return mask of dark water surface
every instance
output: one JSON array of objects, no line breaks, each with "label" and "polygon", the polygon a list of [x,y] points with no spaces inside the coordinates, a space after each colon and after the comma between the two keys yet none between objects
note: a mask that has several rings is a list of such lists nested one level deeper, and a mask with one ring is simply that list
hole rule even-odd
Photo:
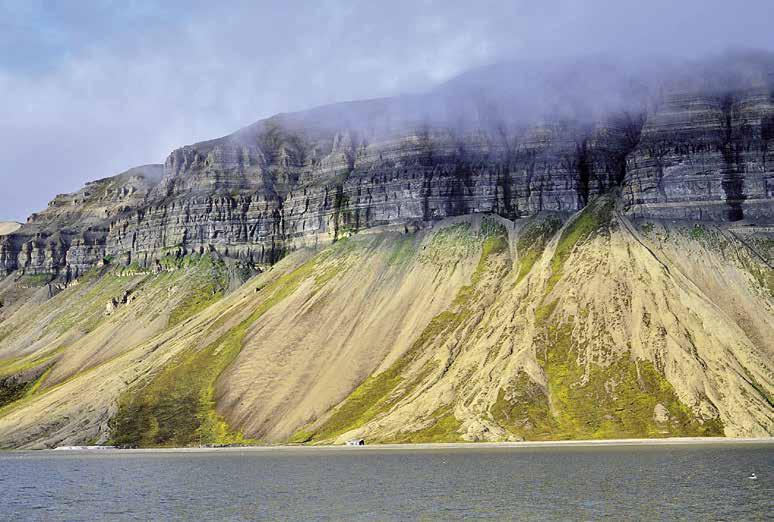
[{"label": "dark water surface", "polygon": [[[0,452],[0,520],[147,520],[184,519],[226,520],[283,519],[326,520],[572,519],[659,520],[772,520],[774,516],[774,444],[735,446],[667,446],[578,448],[383,450],[376,449],[239,451],[156,453],[124,451],[76,452]],[[746,478],[755,471],[758,481]]]}]

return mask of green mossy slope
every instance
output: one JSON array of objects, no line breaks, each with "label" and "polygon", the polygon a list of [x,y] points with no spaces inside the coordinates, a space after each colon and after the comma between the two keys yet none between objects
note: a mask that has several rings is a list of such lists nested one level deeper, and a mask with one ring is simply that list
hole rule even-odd
[{"label": "green mossy slope", "polygon": [[[480,233],[474,233],[468,223],[457,224],[438,230],[419,258],[435,264],[453,262],[461,256],[480,248],[481,254],[470,284],[460,288],[450,308],[433,318],[409,350],[386,370],[368,378],[347,397],[324,423],[316,427],[307,427],[294,434],[291,440],[295,442],[316,442],[332,440],[348,431],[363,425],[384,413],[401,400],[411,394],[415,388],[433,369],[433,363],[427,363],[417,371],[409,374],[408,370],[427,349],[431,349],[434,343],[449,335],[473,313],[472,301],[479,285],[487,272],[490,258],[508,250],[507,234],[503,226],[491,219],[484,219]],[[432,417],[431,427],[417,432],[406,432],[381,442],[450,442],[461,440],[457,431],[459,424],[448,406],[440,408]]]},{"label": "green mossy slope", "polygon": [[[49,300],[37,306],[28,306],[20,321],[15,317],[8,327],[9,331],[0,342],[19,344],[18,337],[31,344],[42,335],[53,340],[44,348],[13,359],[0,360],[0,408],[46,391],[49,376],[68,355],[77,353],[100,328],[112,325],[120,326],[130,323],[136,324],[138,330],[145,328],[144,321],[151,321],[163,311],[166,301],[172,309],[170,322],[181,321],[212,303],[222,296],[227,280],[224,263],[207,255],[176,256],[170,256],[163,260],[161,271],[157,273],[135,267],[112,266],[107,260],[105,265],[90,271]],[[73,374],[60,374],[56,384],[73,378],[105,360],[83,362],[72,369]],[[114,310],[108,313],[105,306],[113,302]],[[131,310],[128,314],[118,313],[125,309]],[[154,334],[150,328],[147,335]],[[205,296],[204,301],[196,296]]]},{"label": "green mossy slope", "polygon": [[[563,439],[602,439],[646,437],[650,438],[680,436],[723,436],[723,426],[719,420],[700,422],[678,399],[673,388],[651,362],[634,359],[626,355],[616,358],[606,367],[590,361],[584,361],[584,347],[573,341],[571,324],[559,324],[557,318],[547,318],[543,325],[546,329],[545,349],[539,358],[548,380],[548,395],[556,427],[550,434],[539,434],[534,438]],[[659,422],[654,414],[658,404],[668,412],[666,420]]]},{"label": "green mossy slope", "polygon": [[[201,350],[189,350],[175,357],[147,382],[124,393],[119,400],[118,411],[110,421],[111,441],[114,445],[136,447],[181,447],[205,444],[236,444],[249,442],[238,430],[232,429],[216,410],[215,397],[215,385],[220,375],[235,359],[242,349],[244,338],[250,326],[274,306],[290,295],[307,279],[314,278],[318,289],[329,278],[335,277],[335,269],[320,271],[320,264],[335,252],[341,253],[346,250],[348,241],[342,240],[295,270],[276,279],[259,290],[261,298],[250,315],[236,326],[226,331],[215,341]],[[213,331],[223,322],[219,320],[210,327]]]},{"label": "green mossy slope", "polygon": [[[55,339],[37,350],[0,361],[0,424],[10,447],[22,447],[46,417],[69,407],[70,395],[96,393],[85,372],[114,364],[97,385],[108,389],[84,439],[131,447],[176,447],[266,442],[316,444],[338,441],[351,433],[373,443],[408,443],[512,440],[555,440],[763,434],[770,432],[771,389],[766,366],[743,335],[725,338],[736,326],[731,318],[715,314],[696,274],[703,264],[677,265],[659,246],[691,247],[724,271],[739,245],[730,234],[710,228],[700,233],[659,223],[634,234],[625,216],[614,212],[614,199],[602,196],[563,224],[557,216],[535,216],[520,227],[484,215],[455,219],[414,234],[390,232],[344,236],[320,252],[303,251],[231,294],[225,264],[207,256],[166,257],[154,274],[138,267],[97,269],[51,299],[27,307],[37,315],[0,325],[0,343],[20,343],[18,330]],[[77,441],[72,423],[91,403],[83,400],[44,427],[45,445]],[[107,354],[112,327],[131,337],[134,320],[153,325],[153,332]],[[759,298],[761,281],[746,274],[748,258],[742,248],[739,260],[729,265],[726,280],[747,283]],[[24,424],[30,410],[38,416],[23,433],[11,426]],[[89,340],[87,353],[103,357],[97,362],[76,355]],[[124,299],[113,311],[104,309],[106,301]],[[387,357],[386,370],[366,376]],[[395,301],[414,303],[413,308],[396,308]],[[61,375],[66,359],[75,373]],[[692,275],[695,287],[683,282]],[[724,370],[736,366],[738,375]],[[38,321],[37,331],[27,321]]]},{"label": "green mossy slope", "polygon": [[556,232],[561,226],[561,221],[557,218],[553,217],[549,217],[544,219],[531,219],[521,231],[517,244],[517,248],[519,257],[518,262],[518,270],[515,284],[518,284],[532,269],[534,265],[542,255],[546,245]]},{"label": "green mossy slope", "polygon": [[[544,407],[528,416],[533,426],[542,426],[541,430],[522,431],[521,436],[538,439],[584,439],[689,436],[723,436],[723,425],[718,419],[701,423],[678,399],[673,388],[661,373],[648,361],[637,360],[626,355],[614,358],[604,365],[586,359],[586,347],[574,341],[572,333],[575,317],[560,318],[556,312],[557,299],[536,309],[538,357],[548,381],[547,397],[552,418],[547,420]],[[608,236],[611,224],[613,201],[602,198],[585,209],[562,233],[551,261],[552,274],[548,281],[546,296],[552,291],[564,271],[565,264],[576,246],[599,235]],[[668,421],[657,422],[655,414],[657,404],[668,411]],[[532,400],[527,409],[545,403],[542,398]],[[538,395],[536,389],[527,385],[533,396]],[[512,403],[502,409],[514,408]]]}]

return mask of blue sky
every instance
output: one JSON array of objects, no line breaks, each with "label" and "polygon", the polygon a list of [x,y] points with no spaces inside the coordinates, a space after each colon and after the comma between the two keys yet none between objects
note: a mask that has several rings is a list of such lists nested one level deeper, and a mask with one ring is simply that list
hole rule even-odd
[{"label": "blue sky", "polygon": [[591,0],[457,1],[235,1],[66,1],[0,0],[0,219],[24,220],[31,212],[43,208],[56,193],[76,191],[86,181],[109,176],[141,163],[162,162],[174,147],[222,135],[269,115],[339,101],[421,91],[473,67],[510,58],[535,58],[595,53],[612,54],[623,60],[647,60],[651,54],[690,58],[731,47],[774,49],[774,0],[750,0],[736,5],[729,0],[634,1]]}]

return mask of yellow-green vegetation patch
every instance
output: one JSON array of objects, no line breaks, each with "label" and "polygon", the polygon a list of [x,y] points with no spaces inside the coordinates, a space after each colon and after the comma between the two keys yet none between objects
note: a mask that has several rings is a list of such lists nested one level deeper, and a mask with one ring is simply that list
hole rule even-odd
[{"label": "yellow-green vegetation patch", "polygon": [[[405,373],[409,366],[421,355],[423,347],[458,323],[459,317],[450,311],[446,311],[434,318],[423,332],[418,340],[414,342],[409,350],[386,370],[376,375],[370,376],[357,387],[320,427],[314,428],[305,428],[294,434],[289,441],[298,443],[323,441],[333,439],[346,432],[365,424],[379,415],[387,411],[403,397],[408,396],[414,389],[433,369],[433,363],[428,363],[415,375],[410,378],[410,382],[406,382]],[[400,387],[398,393],[392,393]]]},{"label": "yellow-green vegetation patch", "polygon": [[414,257],[416,253],[416,248],[415,243],[417,235],[407,233],[396,238],[393,243],[393,247],[387,261],[388,265],[393,266],[403,266],[409,263]]},{"label": "yellow-green vegetation patch", "polygon": [[506,388],[499,390],[497,399],[490,409],[493,419],[502,427],[512,433],[521,437],[525,440],[543,440],[552,438],[558,427],[556,421],[551,414],[549,400],[545,390],[522,371]]},{"label": "yellow-green vegetation patch", "polygon": [[[571,323],[560,324],[548,310],[543,315],[544,336],[539,360],[546,374],[551,405],[557,428],[548,438],[559,439],[586,439],[687,436],[723,436],[723,425],[719,419],[700,422],[685,405],[680,402],[670,384],[651,362],[631,358],[625,355],[613,358],[606,366],[583,360],[584,347],[573,340]],[[661,420],[656,411],[666,412]]]},{"label": "yellow-green vegetation patch", "polygon": [[312,262],[303,266],[303,271],[296,273],[300,277],[305,275],[314,276],[314,292],[318,291],[331,281],[337,278],[352,267],[352,265],[367,256],[367,250],[378,247],[381,238],[370,236],[361,237],[355,236],[342,237],[315,256]]},{"label": "yellow-green vegetation patch", "polygon": [[129,264],[124,266],[119,266],[114,269],[115,274],[121,277],[130,277],[128,276],[144,273],[149,273],[152,271],[148,268],[142,267],[137,261],[133,261]]},{"label": "yellow-green vegetation patch", "polygon": [[550,239],[559,229],[562,223],[558,218],[553,217],[549,217],[544,219],[535,218],[530,220],[521,231],[517,244],[517,248],[519,257],[518,262],[518,270],[516,284],[529,274],[537,260],[541,257],[547,243]]},{"label": "yellow-green vegetation patch", "polygon": [[[458,256],[467,251],[472,240],[482,250],[478,264],[469,284],[459,290],[450,308],[435,316],[428,324],[409,350],[386,370],[363,381],[332,413],[325,422],[318,426],[306,426],[291,437],[291,442],[314,442],[331,440],[346,432],[361,426],[389,410],[403,398],[409,396],[434,368],[433,362],[427,362],[407,378],[409,368],[435,340],[449,335],[473,314],[470,303],[489,266],[489,260],[493,255],[506,251],[508,246],[505,228],[495,221],[484,219],[480,235],[472,232],[468,223],[454,225],[438,231],[429,244],[433,251],[429,258],[435,263],[440,262],[440,252],[456,252]],[[464,243],[460,250],[452,244],[455,239]],[[443,426],[447,427],[452,423],[451,419],[443,418]],[[423,432],[418,432],[413,438],[421,437]]]},{"label": "yellow-green vegetation patch", "polygon": [[4,377],[21,374],[27,372],[33,371],[53,361],[63,350],[63,348],[58,348],[42,353],[36,353],[4,360],[0,360],[0,377]]},{"label": "yellow-green vegetation patch", "polygon": [[746,271],[750,274],[762,290],[770,296],[774,298],[774,269],[764,265],[748,259],[745,259],[742,263],[742,265]]},{"label": "yellow-green vegetation patch", "polygon": [[47,327],[47,331],[61,333],[76,327],[85,334],[93,331],[107,319],[106,304],[115,299],[122,306],[121,299],[131,294],[137,296],[163,290],[169,285],[184,295],[170,311],[169,325],[173,326],[196,314],[222,297],[228,285],[227,271],[223,262],[213,259],[208,255],[191,254],[177,257],[167,256],[159,262],[165,271],[155,274],[132,271],[125,267],[110,267],[99,271],[93,270],[79,279],[80,285],[66,289],[52,300],[52,306],[60,302],[77,303],[77,305],[65,307]]},{"label": "yellow-green vegetation patch", "polygon": [[466,288],[471,292],[475,286],[479,284],[488,270],[491,258],[495,255],[508,252],[508,242],[506,233],[504,227],[497,233],[489,234],[485,236],[482,245],[482,252],[475,270],[471,278],[471,285]]},{"label": "yellow-green vegetation patch", "polygon": [[690,239],[701,243],[703,247],[720,252],[726,256],[729,249],[732,245],[728,238],[718,227],[705,224],[695,224],[692,226],[682,231],[682,235],[687,235]]},{"label": "yellow-green vegetation patch", "polygon": [[[191,288],[191,292],[204,291],[208,296],[212,296],[212,288],[222,288],[226,281],[223,264],[198,256],[189,256],[177,260],[180,272],[141,276],[128,279],[119,275],[114,268],[92,269],[81,277],[78,284],[69,287],[49,301],[41,305],[36,313],[40,316],[51,314],[52,318],[44,327],[45,333],[62,334],[72,329],[77,329],[82,333],[89,333],[107,320],[106,304],[112,301],[124,305],[121,299],[133,294],[142,294],[165,289],[171,283],[180,284],[182,289]],[[6,398],[13,396],[14,401],[34,395],[44,383],[58,356],[66,347],[60,344],[45,353],[35,353],[10,360],[0,361],[0,377],[6,384],[6,389],[13,385],[15,392],[4,394]],[[194,308],[202,306],[201,300],[195,299],[184,299],[180,308],[173,310],[173,316],[181,317],[195,312]]]},{"label": "yellow-green vegetation patch", "polygon": [[317,430],[305,429],[300,431],[291,436],[291,441],[300,443],[331,439],[342,433],[366,423],[382,412],[388,394],[394,390],[402,380],[400,373],[412,358],[409,353],[385,371],[377,375],[368,378],[350,394],[344,402],[336,409],[331,417],[321,426]]},{"label": "yellow-green vegetation patch", "polygon": [[646,235],[646,236],[651,234],[654,230],[655,226],[654,224],[650,222],[645,222],[647,223],[643,223],[640,227],[641,232]]},{"label": "yellow-green vegetation patch", "polygon": [[117,414],[110,421],[111,439],[113,444],[123,446],[154,447],[187,446],[205,444],[236,444],[248,442],[241,433],[229,427],[225,419],[217,413],[215,405],[215,386],[218,378],[240,353],[248,328],[274,306],[298,289],[302,282],[319,274],[332,253],[327,249],[295,270],[276,279],[260,289],[258,296],[261,300],[249,317],[224,333],[215,341],[201,350],[190,350],[176,356],[146,383],[126,391],[119,399]]},{"label": "yellow-green vegetation patch", "polygon": [[454,442],[463,441],[459,432],[462,423],[454,416],[450,406],[442,406],[432,413],[431,418],[431,423],[428,427],[414,431],[401,431],[392,437],[380,442],[389,443],[431,443]]},{"label": "yellow-green vegetation patch", "polygon": [[224,288],[212,283],[203,286],[188,293],[170,312],[167,326],[171,327],[181,323],[193,316],[204,310],[222,298],[224,294]]},{"label": "yellow-green vegetation patch", "polygon": [[241,348],[241,328],[236,328],[202,350],[185,353],[175,358],[145,386],[138,390],[133,390],[120,398],[116,415],[110,421],[112,443],[117,445],[142,447],[159,446],[188,446],[209,443],[244,443],[243,435],[230,429],[214,409],[214,384],[217,378],[238,353]]},{"label": "yellow-green vegetation patch", "polygon": [[701,225],[695,224],[690,230],[690,236],[695,240],[700,240],[706,238],[707,232]]},{"label": "yellow-green vegetation patch", "polygon": [[[610,355],[610,360],[600,363],[586,359],[586,347],[575,341],[572,334],[574,317],[562,318],[555,313],[558,301],[554,300],[539,307],[535,313],[537,331],[538,357],[548,381],[548,395],[552,420],[548,422],[541,407],[530,420],[532,425],[551,428],[550,433],[531,433],[531,437],[555,439],[578,439],[689,436],[723,436],[723,426],[719,419],[701,422],[677,397],[672,386],[651,362],[632,358],[627,355]],[[585,209],[563,232],[551,261],[552,274],[547,286],[546,297],[562,276],[564,265],[577,245],[599,233],[607,233],[613,208],[612,201],[602,198]],[[502,409],[505,405],[497,408],[502,419]]]},{"label": "yellow-green vegetation patch", "polygon": [[14,375],[10,377],[4,377],[0,378],[0,408],[12,403],[21,398],[24,397],[29,388],[33,385],[34,381],[17,379]]},{"label": "yellow-green vegetation patch", "polygon": [[36,378],[35,379],[31,387],[27,389],[24,395],[24,398],[30,397],[34,395],[39,389],[45,381],[53,369],[54,366],[52,362],[50,365],[45,366],[45,371]]},{"label": "yellow-green vegetation patch", "polygon": [[[725,233],[716,227],[695,224],[684,233],[693,240],[699,242],[703,247],[720,253],[724,258],[732,261],[737,266],[751,275],[761,292],[769,296],[774,296],[774,270],[772,266],[772,247],[774,240],[767,237],[741,237],[732,231]],[[738,241],[729,240],[729,235]]]},{"label": "yellow-green vegetation patch", "polygon": [[480,246],[479,236],[471,228],[470,222],[445,226],[434,232],[429,242],[422,247],[419,256],[419,261],[440,266],[445,266],[456,263],[460,259],[474,254]]},{"label": "yellow-green vegetation patch", "polygon": [[185,296],[170,312],[168,326],[174,326],[199,313],[221,299],[224,295],[228,287],[228,277],[225,265],[222,261],[213,260],[208,256],[202,256],[201,258],[195,257],[187,260],[180,268],[186,269],[195,268],[197,275],[190,281],[186,281],[186,285],[189,289]]},{"label": "yellow-green vegetation patch", "polygon": [[62,333],[76,326],[86,333],[92,331],[105,320],[105,311],[107,302],[116,297],[120,297],[126,286],[126,280],[116,276],[109,271],[101,275],[92,274],[90,277],[82,279],[80,285],[69,288],[57,295],[51,303],[57,305],[61,302],[68,302],[69,306],[61,307],[61,311],[52,322],[46,326],[46,331]]},{"label": "yellow-green vegetation patch", "polygon": [[[771,261],[764,261],[769,254],[766,243],[759,240],[759,242],[749,241],[747,247],[752,251],[736,249],[735,253],[741,267],[751,275],[761,290],[769,296],[774,298],[774,270],[768,263]],[[762,260],[758,256],[763,258]]]},{"label": "yellow-green vegetation patch", "polygon": [[557,244],[551,263],[552,272],[547,284],[547,289],[546,293],[550,293],[562,276],[564,264],[571,254],[576,245],[592,237],[598,233],[606,233],[610,223],[614,204],[610,198],[602,197],[586,207],[568,226],[563,232]]},{"label": "yellow-green vegetation patch", "polygon": [[350,267],[350,257],[358,247],[365,247],[366,242],[362,240],[358,240],[347,237],[343,237],[329,247],[324,251],[324,255],[318,257],[318,263],[311,268],[316,268],[314,277],[315,283],[315,289],[319,289],[325,286],[329,282],[337,278]]},{"label": "yellow-green vegetation patch", "polygon": [[45,362],[8,374],[0,375],[0,411],[5,407],[18,400],[31,395],[35,393],[50,371],[52,364]]},{"label": "yellow-green vegetation patch", "polygon": [[754,236],[746,238],[746,241],[754,251],[764,259],[768,265],[774,265],[774,240],[770,237],[758,237]]},{"label": "yellow-green vegetation patch", "polygon": [[28,274],[24,275],[20,278],[19,283],[21,286],[34,287],[40,287],[44,286],[50,282],[55,278],[55,275],[48,273],[41,273],[39,274]]},{"label": "yellow-green vegetation patch", "polygon": [[[703,248],[717,252],[751,275],[760,291],[770,297],[774,295],[774,270],[772,266],[772,247],[774,240],[767,237],[741,237],[732,231],[725,232],[714,226],[695,224],[689,228],[683,229],[683,235],[701,244]],[[729,236],[734,237],[736,241],[729,240]]]}]

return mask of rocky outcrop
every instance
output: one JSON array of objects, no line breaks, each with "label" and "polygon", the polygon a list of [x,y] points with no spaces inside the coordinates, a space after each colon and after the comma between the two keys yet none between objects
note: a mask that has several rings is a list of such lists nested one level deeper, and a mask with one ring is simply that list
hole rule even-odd
[{"label": "rocky outcrop", "polygon": [[774,177],[774,92],[768,82],[744,90],[714,93],[686,92],[669,94],[656,112],[648,117],[638,144],[627,159],[627,174],[623,189],[631,214],[653,217],[697,220],[771,222],[773,215]]},{"label": "rocky outcrop", "polygon": [[23,226],[15,232],[0,238],[0,274],[7,274],[17,270],[30,274],[58,274],[67,280],[74,278],[103,260],[108,254],[106,248],[110,220],[118,216],[129,214],[144,205],[150,190],[160,179],[162,171],[161,165],[148,165],[135,168],[113,177],[91,182],[76,193],[58,195],[44,211],[31,215]]},{"label": "rocky outcrop", "polygon": [[0,272],[55,273],[69,280],[106,257],[127,265],[149,266],[163,255],[212,252],[255,265],[270,265],[301,245],[332,241],[358,230],[384,225],[413,229],[453,216],[486,211],[513,220],[545,211],[573,214],[601,193],[620,190],[631,216],[706,221],[752,221],[762,225],[773,221],[774,175],[770,146],[774,137],[774,59],[768,56],[737,55],[720,62],[705,63],[630,87],[628,77],[612,69],[585,64],[544,74],[540,82],[526,83],[519,68],[468,74],[425,95],[341,104],[263,120],[226,137],[176,149],[161,165],[146,166],[90,184],[76,194],[59,196],[16,233],[0,238]]},{"label": "rocky outcrop", "polygon": [[[555,124],[529,128],[507,137],[483,133],[460,135],[445,130],[424,128],[393,136],[377,137],[352,131],[337,131],[319,138],[290,133],[281,118],[267,122],[252,133],[229,137],[204,147],[188,147],[174,152],[165,163],[165,177],[150,195],[159,203],[112,221],[105,250],[118,257],[127,253],[143,264],[170,246],[180,246],[191,252],[216,248],[222,254],[264,264],[276,262],[286,251],[313,238],[331,241],[351,232],[380,225],[412,225],[475,212],[492,212],[512,218],[528,216],[545,209],[571,213],[583,207],[590,198],[611,188],[620,174],[627,149],[624,134],[610,122],[589,129]],[[260,146],[250,146],[243,143],[264,143]]]}]

